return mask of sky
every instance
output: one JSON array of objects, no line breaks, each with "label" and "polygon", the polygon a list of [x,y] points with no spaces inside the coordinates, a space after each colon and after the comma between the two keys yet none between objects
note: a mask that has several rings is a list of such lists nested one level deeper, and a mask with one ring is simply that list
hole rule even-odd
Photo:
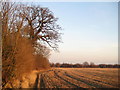
[{"label": "sky", "polygon": [[93,62],[97,64],[105,63],[106,64],[114,64],[118,63],[118,3],[116,2],[48,2],[39,2],[35,4],[44,7],[48,7],[54,14],[54,16],[59,18],[57,22],[62,28],[61,33],[63,33],[62,38],[62,42],[64,43],[59,43],[59,52],[52,51],[51,54],[50,58],[50,62],[52,62],[57,63],[55,62],[64,63],[82,63],[86,61],[89,62]]}]

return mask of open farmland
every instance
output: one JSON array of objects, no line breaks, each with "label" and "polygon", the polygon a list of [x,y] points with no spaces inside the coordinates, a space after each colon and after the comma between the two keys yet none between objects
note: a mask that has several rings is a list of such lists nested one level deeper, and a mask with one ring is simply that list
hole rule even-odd
[{"label": "open farmland", "polygon": [[35,88],[118,88],[119,84],[118,86],[118,69],[116,68],[54,68],[52,69],[51,69],[41,73],[38,73],[35,85]]}]

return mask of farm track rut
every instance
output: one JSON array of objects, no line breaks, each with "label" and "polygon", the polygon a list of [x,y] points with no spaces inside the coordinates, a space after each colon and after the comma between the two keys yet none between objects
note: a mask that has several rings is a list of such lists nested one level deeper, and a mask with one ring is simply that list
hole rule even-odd
[{"label": "farm track rut", "polygon": [[[119,88],[116,85],[116,83],[113,83],[107,82],[110,77],[106,77],[106,81],[105,78],[104,74],[103,77],[104,79],[102,80],[101,81],[98,77],[100,77],[102,79],[102,75],[99,75],[97,77],[97,73],[99,74],[99,72],[94,70],[93,75],[92,73],[89,77],[89,73],[88,76],[87,74],[89,71],[84,72],[80,69],[70,69],[72,70],[68,69],[69,70],[65,69],[51,69],[53,70],[49,70],[43,73],[41,73],[37,74],[36,82],[35,83],[34,87],[37,88],[82,88],[80,89],[85,88]],[[117,78],[112,78],[112,80],[114,80]],[[94,77],[94,73],[95,71],[95,75]],[[113,74],[116,75],[116,74],[117,73]],[[91,73],[91,70],[90,72]]]}]

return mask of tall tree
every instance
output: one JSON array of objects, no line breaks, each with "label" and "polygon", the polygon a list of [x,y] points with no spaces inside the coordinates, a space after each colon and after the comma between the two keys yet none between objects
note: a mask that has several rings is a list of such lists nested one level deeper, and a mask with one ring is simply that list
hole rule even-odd
[{"label": "tall tree", "polygon": [[[30,68],[36,63],[39,65],[40,62],[41,64],[41,66],[49,65],[48,58],[47,58],[49,55],[49,50],[47,45],[54,49],[57,49],[58,47],[57,43],[60,42],[60,36],[61,34],[59,32],[61,28],[57,25],[56,20],[57,22],[57,18],[55,18],[53,13],[47,8],[45,8],[38,6],[29,6],[17,3],[15,3],[3,2],[1,6],[2,26],[2,65],[3,70],[2,72],[3,76],[2,81],[3,79],[3,87],[7,86],[6,85],[11,79],[12,78],[26,72],[26,69],[28,72]],[[38,58],[37,59],[37,60],[34,59]]]},{"label": "tall tree", "polygon": [[27,6],[22,9],[24,10],[21,10],[21,13],[22,19],[23,17],[26,22],[26,24],[24,28],[27,28],[29,35],[29,37],[32,41],[34,43],[39,40],[42,42],[42,41],[46,43],[51,47],[54,49],[57,49],[58,47],[57,43],[60,42],[60,37],[61,33],[59,32],[61,29],[61,28],[58,24],[57,26],[56,20],[57,22],[57,18],[55,18],[53,13],[47,8],[45,8],[38,6]]}]

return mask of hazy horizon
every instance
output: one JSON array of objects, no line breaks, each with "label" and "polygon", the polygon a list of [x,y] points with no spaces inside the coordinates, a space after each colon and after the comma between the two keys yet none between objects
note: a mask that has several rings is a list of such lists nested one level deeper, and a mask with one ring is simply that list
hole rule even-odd
[{"label": "hazy horizon", "polygon": [[69,63],[82,63],[86,61],[91,62],[93,62],[97,64],[103,63],[108,64],[114,64],[118,63],[118,3],[116,2],[49,2],[51,3],[46,2],[44,3],[40,2],[38,3],[34,3],[36,4],[44,7],[48,7],[54,14],[54,16],[59,18],[58,20],[58,24],[64,29],[60,32],[63,33],[62,38],[62,42],[64,43],[59,43],[59,53],[52,51],[50,58],[50,62]]}]

